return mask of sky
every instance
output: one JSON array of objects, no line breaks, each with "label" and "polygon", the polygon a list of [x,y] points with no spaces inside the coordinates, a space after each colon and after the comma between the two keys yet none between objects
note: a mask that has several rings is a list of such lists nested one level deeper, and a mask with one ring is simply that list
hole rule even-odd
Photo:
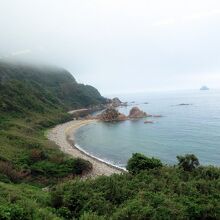
[{"label": "sky", "polygon": [[0,60],[9,59],[20,59],[57,65],[69,70],[79,82],[92,85],[99,89],[102,94],[114,94],[152,91],[186,89],[199,89],[203,84],[213,88],[220,88],[220,0],[214,0],[36,0],[0,0]]}]

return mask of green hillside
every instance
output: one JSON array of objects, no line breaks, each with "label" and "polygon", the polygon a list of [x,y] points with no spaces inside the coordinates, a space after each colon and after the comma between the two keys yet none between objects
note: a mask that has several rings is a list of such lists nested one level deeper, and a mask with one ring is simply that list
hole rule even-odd
[{"label": "green hillside", "polygon": [[0,63],[0,158],[0,180],[4,180],[4,182],[27,182],[43,186],[56,183],[61,178],[65,178],[72,175],[80,174],[84,170],[79,171],[77,166],[83,162],[88,169],[91,166],[85,161],[72,159],[60,152],[56,146],[45,138],[44,133],[46,129],[56,124],[70,120],[70,115],[66,112],[71,109],[90,106],[105,103],[106,99],[102,97],[98,91],[94,87],[77,83],[73,76],[64,69],[45,66],[33,66],[21,64],[4,63]]},{"label": "green hillside", "polygon": [[21,64],[0,63],[0,112],[24,114],[31,112],[45,113],[53,109],[70,109],[105,103],[105,99],[100,94],[97,89],[88,85],[78,84],[72,75],[64,69],[45,66],[40,67]]}]

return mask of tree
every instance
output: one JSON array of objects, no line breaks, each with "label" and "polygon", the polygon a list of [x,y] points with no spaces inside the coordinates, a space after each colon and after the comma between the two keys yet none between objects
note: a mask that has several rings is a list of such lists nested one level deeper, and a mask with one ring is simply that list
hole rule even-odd
[{"label": "tree", "polygon": [[136,174],[143,170],[145,170],[157,168],[162,167],[162,164],[160,160],[155,158],[149,158],[145,156],[142,154],[138,153],[134,153],[130,159],[129,160],[126,167],[129,172],[133,174]]},{"label": "tree", "polygon": [[184,156],[177,156],[178,162],[179,160],[178,166],[184,170],[185,171],[191,171],[197,168],[200,164],[198,158],[193,154],[187,154]]}]

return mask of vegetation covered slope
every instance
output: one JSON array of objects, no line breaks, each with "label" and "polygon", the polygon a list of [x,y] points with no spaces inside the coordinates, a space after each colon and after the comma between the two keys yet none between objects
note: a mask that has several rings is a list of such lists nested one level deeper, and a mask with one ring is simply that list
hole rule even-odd
[{"label": "vegetation covered slope", "polygon": [[78,159],[72,159],[62,153],[50,142],[44,136],[45,129],[58,123],[65,122],[71,118],[66,112],[70,109],[105,103],[106,99],[102,97],[98,91],[91,86],[78,84],[70,73],[60,68],[44,66],[39,67],[21,64],[4,63],[0,63],[0,180],[4,180],[4,182],[30,182],[42,185],[46,185],[57,182],[59,178],[64,178],[80,174],[84,171],[91,169],[91,165],[85,161]]},{"label": "vegetation covered slope", "polygon": [[88,85],[78,84],[72,75],[64,69],[45,66],[40,67],[21,64],[0,63],[0,111],[9,112],[27,113],[28,111],[44,113],[45,112],[55,108],[62,108],[69,109],[83,107],[103,103],[106,101],[95,88]]},{"label": "vegetation covered slope", "polygon": [[155,219],[153,220],[176,219],[220,219],[220,169],[210,166],[207,167],[199,166],[199,160],[193,155],[177,156],[179,163],[175,166],[171,166],[163,165],[160,160],[153,158],[149,158],[143,155],[136,153],[128,162],[127,168],[130,173],[119,175],[114,175],[110,177],[100,177],[94,180],[80,181],[70,181],[57,186],[51,193],[51,205],[55,209],[57,214],[65,219],[72,219],[73,216],[78,219],[97,219],[128,220],[133,219],[138,220]]}]

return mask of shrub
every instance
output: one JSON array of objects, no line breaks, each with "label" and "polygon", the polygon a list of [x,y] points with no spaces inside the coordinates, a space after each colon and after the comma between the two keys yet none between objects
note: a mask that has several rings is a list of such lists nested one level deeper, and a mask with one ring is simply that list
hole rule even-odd
[{"label": "shrub", "polygon": [[143,205],[143,202],[140,200],[135,199],[130,201],[129,201],[123,206],[117,209],[117,210],[113,215],[113,219],[116,220],[128,220],[133,219],[140,220],[151,219],[153,214],[153,208],[147,204]]},{"label": "shrub", "polygon": [[89,172],[92,168],[92,164],[88,161],[86,161],[80,158],[74,158],[66,160],[65,159],[62,163],[58,163],[60,164],[51,161],[45,160],[36,162],[36,163],[31,166],[31,170],[33,175],[43,175],[49,177],[53,176],[54,177],[65,177],[69,175],[81,175],[81,174]]},{"label": "shrub", "polygon": [[88,212],[84,212],[83,215],[78,219],[81,220],[103,220],[108,219],[102,216],[98,216],[96,213]]},{"label": "shrub", "polygon": [[86,173],[92,170],[92,164],[90,162],[80,158],[75,158],[77,159],[74,159],[73,167],[74,169],[74,173],[78,175],[80,175],[84,173]]},{"label": "shrub", "polygon": [[9,178],[7,178],[9,177],[4,174],[0,173],[0,182],[9,183],[11,182]]},{"label": "shrub", "polygon": [[155,158],[149,158],[145,156],[142,154],[138,153],[134,153],[130,159],[128,160],[127,167],[126,167],[129,172],[133,174],[136,174],[143,170],[147,170],[157,168],[162,167],[162,164],[160,160]]},{"label": "shrub", "polygon": [[58,188],[54,190],[51,192],[51,203],[52,207],[56,208],[56,209],[61,207],[63,204],[63,192],[60,188],[56,187]]},{"label": "shrub", "polygon": [[29,219],[25,212],[23,208],[15,204],[11,204],[7,205],[5,203],[4,207],[3,205],[0,205],[0,219],[5,220],[27,220]]},{"label": "shrub", "polygon": [[213,181],[211,180],[216,180],[220,178],[220,169],[217,167],[209,165],[211,166],[201,166],[203,165],[200,166],[196,169],[194,170],[193,175],[196,175],[203,179]]},{"label": "shrub", "polygon": [[179,168],[181,168],[185,171],[191,171],[195,169],[199,166],[199,161],[197,157],[193,154],[187,154],[184,156],[177,156],[177,158],[179,162],[178,164]]},{"label": "shrub", "polygon": [[53,176],[54,177],[62,177],[66,176],[67,171],[64,166],[54,163],[51,162],[46,160],[42,160],[44,161],[39,161],[35,163],[31,166],[31,171],[32,175],[37,176],[37,175],[41,175],[49,177]]},{"label": "shrub", "polygon": [[72,215],[68,208],[64,207],[62,207],[56,210],[57,215],[65,219],[71,219],[72,217]]},{"label": "shrub", "polygon": [[30,158],[31,162],[35,162],[40,161],[46,159],[46,155],[44,151],[39,149],[32,149],[30,153]]},{"label": "shrub", "polygon": [[23,173],[16,170],[9,162],[1,161],[0,162],[0,173],[3,177],[4,175],[6,176],[13,182],[17,182],[22,179],[23,175]]}]

